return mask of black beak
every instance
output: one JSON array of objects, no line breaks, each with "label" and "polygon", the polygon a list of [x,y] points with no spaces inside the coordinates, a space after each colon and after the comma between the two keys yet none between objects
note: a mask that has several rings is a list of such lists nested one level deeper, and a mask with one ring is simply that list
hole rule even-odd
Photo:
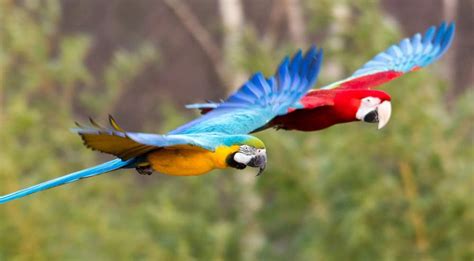
[{"label": "black beak", "polygon": [[259,154],[261,155],[256,155],[251,159],[247,165],[248,166],[257,168],[258,166],[259,170],[259,171],[257,175],[258,176],[262,174],[266,167],[267,159],[265,154]]},{"label": "black beak", "polygon": [[373,111],[372,111],[366,114],[363,119],[364,122],[373,123],[378,123],[379,121],[379,117],[378,112],[379,111],[375,110]]}]

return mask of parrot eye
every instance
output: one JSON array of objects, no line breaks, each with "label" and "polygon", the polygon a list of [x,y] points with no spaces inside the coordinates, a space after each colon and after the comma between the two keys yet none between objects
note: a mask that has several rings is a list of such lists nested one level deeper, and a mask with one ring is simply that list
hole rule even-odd
[{"label": "parrot eye", "polygon": [[378,98],[371,97],[367,97],[363,99],[362,98],[362,102],[368,106],[374,106],[380,104],[381,100]]},{"label": "parrot eye", "polygon": [[250,146],[246,145],[242,145],[241,147],[240,145],[239,152],[249,155],[253,154],[256,149]]}]

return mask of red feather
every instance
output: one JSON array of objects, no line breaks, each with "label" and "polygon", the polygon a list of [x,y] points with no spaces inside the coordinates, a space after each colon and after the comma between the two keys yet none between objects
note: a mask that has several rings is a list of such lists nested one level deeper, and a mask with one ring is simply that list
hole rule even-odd
[{"label": "red feather", "polygon": [[[325,106],[329,106],[334,105],[334,100],[336,92],[332,90],[313,90],[309,92],[300,100],[300,102],[305,109],[306,109]],[[294,109],[289,109],[289,112],[296,110]]]},{"label": "red feather", "polygon": [[391,100],[390,96],[386,93],[380,90],[360,89],[344,89],[339,88],[330,90],[314,90],[308,93],[301,101],[304,107],[300,109],[294,109],[287,114],[275,118],[264,128],[275,127],[279,129],[307,131],[315,131],[327,128],[333,125],[343,123],[355,121],[357,120],[355,116],[360,104],[362,98],[367,97],[376,97],[382,100]]},{"label": "red feather", "polygon": [[397,78],[404,74],[402,72],[392,71],[386,71],[362,76],[340,83],[342,84],[336,88],[355,89],[366,89],[373,88],[380,85]]}]

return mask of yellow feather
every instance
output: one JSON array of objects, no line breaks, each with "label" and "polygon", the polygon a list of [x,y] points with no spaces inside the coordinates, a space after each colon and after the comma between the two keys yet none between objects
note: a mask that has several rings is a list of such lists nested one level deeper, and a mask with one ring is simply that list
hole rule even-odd
[{"label": "yellow feather", "polygon": [[110,114],[109,116],[109,120],[110,124],[116,131],[125,132],[125,130],[118,125],[115,120]]},{"label": "yellow feather", "polygon": [[227,168],[226,158],[232,153],[238,151],[239,146],[230,146],[232,147],[223,146],[217,147],[214,152],[202,149],[196,149],[195,147],[182,145],[183,146],[175,146],[158,150],[150,153],[147,157],[148,160],[154,170],[164,174],[171,175],[181,176],[202,175],[214,169],[220,169]]}]

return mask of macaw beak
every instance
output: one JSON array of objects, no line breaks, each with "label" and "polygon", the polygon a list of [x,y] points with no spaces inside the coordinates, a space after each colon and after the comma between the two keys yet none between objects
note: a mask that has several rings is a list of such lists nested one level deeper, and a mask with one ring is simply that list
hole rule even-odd
[{"label": "macaw beak", "polygon": [[378,121],[378,129],[380,129],[384,127],[389,121],[391,116],[391,102],[389,101],[384,101],[377,107]]},{"label": "macaw beak", "polygon": [[382,103],[378,105],[375,109],[369,112],[363,117],[363,121],[365,122],[372,123],[378,123],[378,129],[380,129],[384,127],[388,122],[390,118],[391,114],[391,105],[390,101],[383,101]]},{"label": "macaw beak", "polygon": [[252,156],[252,157],[248,163],[247,166],[258,168],[259,168],[259,171],[257,175],[258,176],[262,174],[266,167],[267,160],[266,151],[264,150],[260,150],[256,155]]}]

